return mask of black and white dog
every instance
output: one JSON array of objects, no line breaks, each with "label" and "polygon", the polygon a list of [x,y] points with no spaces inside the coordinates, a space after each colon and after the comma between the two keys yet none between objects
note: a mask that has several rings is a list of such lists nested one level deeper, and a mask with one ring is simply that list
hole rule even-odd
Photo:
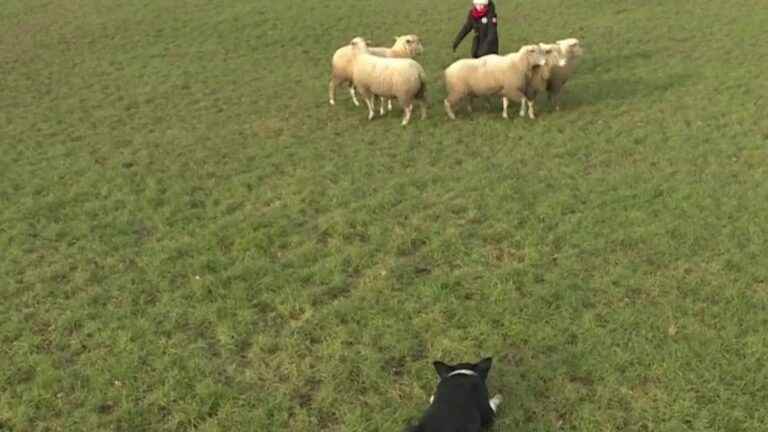
[{"label": "black and white dog", "polygon": [[486,358],[475,364],[462,363],[452,366],[439,361],[433,363],[440,378],[435,394],[431,399],[431,404],[417,425],[410,428],[409,432],[478,432],[492,424],[495,416],[496,411],[502,400],[501,395],[496,395],[493,399],[489,399],[486,381],[492,362],[492,358]]}]

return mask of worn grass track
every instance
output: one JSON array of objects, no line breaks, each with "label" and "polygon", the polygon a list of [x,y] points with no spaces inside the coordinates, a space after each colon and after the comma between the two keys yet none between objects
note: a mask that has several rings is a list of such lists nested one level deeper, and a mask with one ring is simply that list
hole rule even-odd
[{"label": "worn grass track", "polygon": [[[556,114],[543,107],[538,121],[502,120],[498,101],[451,124],[443,112],[440,70],[456,58],[448,49],[469,2],[456,0],[284,2],[173,0],[128,2],[5,0],[0,17],[0,431],[118,430],[397,431],[424,409],[436,380],[431,360],[460,361],[494,355],[490,388],[505,395],[496,431],[765,431],[768,421],[768,309],[768,171],[765,64],[767,8],[761,1],[646,1],[541,1],[531,5],[499,1],[503,51],[530,42],[580,36],[588,51]],[[399,111],[372,122],[340,92],[337,108],[327,106],[326,88],[331,52],[358,34],[386,44],[394,35],[413,32],[423,37],[431,107],[429,119],[399,128]]]}]

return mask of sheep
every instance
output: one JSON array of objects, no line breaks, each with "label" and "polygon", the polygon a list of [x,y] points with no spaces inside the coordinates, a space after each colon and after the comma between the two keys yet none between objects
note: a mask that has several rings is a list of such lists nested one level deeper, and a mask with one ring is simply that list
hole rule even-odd
[{"label": "sheep", "polygon": [[414,100],[419,100],[422,120],[426,117],[426,75],[421,65],[412,59],[408,58],[385,58],[369,54],[367,44],[363,38],[355,38],[351,43],[355,52],[355,59],[353,63],[352,74],[353,84],[364,98],[369,110],[369,121],[374,117],[375,101],[375,96],[390,98],[396,97],[404,109],[403,127],[408,124],[412,113]]},{"label": "sheep", "polygon": [[[393,58],[414,58],[423,52],[423,46],[418,36],[414,34],[397,36],[396,35],[394,44],[392,48],[370,47],[368,49],[369,53],[382,57]],[[380,109],[380,113],[383,117],[385,113],[385,98],[381,97],[380,100],[381,104]],[[392,111],[392,99],[386,99],[387,105],[387,111]]]},{"label": "sheep", "polygon": [[[352,64],[354,60],[354,53],[351,45],[347,45],[338,49],[334,54],[332,61],[332,68],[331,79],[329,83],[329,103],[335,106],[335,99],[336,87],[341,84],[347,84],[354,104],[358,107],[360,104],[356,96],[355,88],[351,85],[352,79]],[[418,36],[414,35],[395,36],[395,43],[391,48],[377,47],[368,47],[370,53],[384,57],[397,58],[414,57],[424,51],[423,47]],[[388,107],[391,111],[391,100]]]},{"label": "sheep", "polygon": [[492,95],[501,94],[503,105],[503,118],[508,119],[508,110],[509,100],[522,101],[525,97],[524,91],[533,66],[542,65],[546,62],[542,49],[536,45],[525,45],[517,52],[503,56],[497,55],[489,55],[474,59],[465,59],[459,60],[448,67],[445,71],[445,81],[448,92],[448,96],[444,101],[446,111],[451,120],[456,118],[452,108],[466,97]]},{"label": "sheep", "polygon": [[544,44],[540,43],[539,45],[543,51],[545,58],[545,64],[541,66],[535,66],[527,83],[525,91],[525,98],[521,102],[520,115],[524,117],[527,103],[529,118],[535,119],[534,105],[538,93],[546,90],[547,84],[551,73],[551,69],[556,66],[562,67],[567,64],[567,60],[557,44]]},{"label": "sheep", "polygon": [[575,38],[560,40],[555,43],[561,52],[561,56],[566,57],[566,65],[562,66],[555,66],[551,68],[550,75],[546,87],[550,104],[554,104],[556,110],[560,110],[559,96],[562,89],[575,69],[579,59],[584,53],[579,40]]}]

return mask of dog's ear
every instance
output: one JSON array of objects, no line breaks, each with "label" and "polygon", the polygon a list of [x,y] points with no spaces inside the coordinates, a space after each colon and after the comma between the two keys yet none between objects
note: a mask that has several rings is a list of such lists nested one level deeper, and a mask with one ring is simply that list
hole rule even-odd
[{"label": "dog's ear", "polygon": [[487,377],[492,365],[492,357],[487,357],[478,362],[474,367],[474,370],[485,379]]},{"label": "dog's ear", "polygon": [[447,364],[440,361],[436,361],[432,363],[435,369],[436,369],[437,373],[442,380],[444,378],[453,371],[453,368]]}]

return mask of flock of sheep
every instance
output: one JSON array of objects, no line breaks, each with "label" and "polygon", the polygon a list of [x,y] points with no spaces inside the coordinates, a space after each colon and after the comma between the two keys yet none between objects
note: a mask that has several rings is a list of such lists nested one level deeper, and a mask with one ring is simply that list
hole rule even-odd
[{"label": "flock of sheep", "polygon": [[[505,55],[489,55],[474,59],[461,59],[450,65],[445,71],[445,83],[448,95],[444,102],[445,109],[450,119],[456,119],[454,109],[464,100],[468,100],[468,110],[472,111],[472,98],[479,96],[502,96],[503,118],[508,119],[508,108],[510,100],[520,103],[520,116],[525,116],[526,112],[531,119],[535,118],[534,103],[539,92],[547,91],[550,100],[559,110],[559,93],[570,76],[583,52],[578,39],[570,38],[551,44],[542,43],[523,46],[516,52]],[[412,59],[424,51],[422,43],[417,35],[404,35],[396,38],[392,48],[370,47],[367,41],[358,36],[347,45],[337,50],[332,58],[332,72],[329,87],[329,103],[335,105],[336,86],[348,84],[353,103],[359,107],[356,91],[361,95],[368,108],[370,120],[374,118],[376,110],[376,97],[380,98],[379,113],[383,115],[392,108],[392,99],[396,97],[404,111],[402,126],[409,123],[415,102],[419,102],[422,120],[426,115],[426,76],[421,65]]]}]

